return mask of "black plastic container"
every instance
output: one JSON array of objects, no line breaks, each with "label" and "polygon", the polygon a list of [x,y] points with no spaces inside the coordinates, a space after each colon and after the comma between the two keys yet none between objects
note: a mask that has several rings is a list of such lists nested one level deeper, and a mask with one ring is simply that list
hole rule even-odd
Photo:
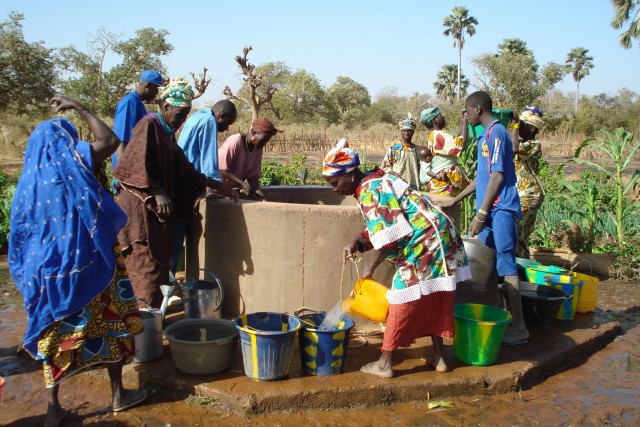
[{"label": "black plastic container", "polygon": [[[520,290],[524,321],[528,329],[535,330],[546,330],[550,329],[563,302],[569,300],[573,297],[558,289],[542,285],[526,282],[520,282]],[[500,289],[502,293],[506,296],[506,290],[503,283]]]}]

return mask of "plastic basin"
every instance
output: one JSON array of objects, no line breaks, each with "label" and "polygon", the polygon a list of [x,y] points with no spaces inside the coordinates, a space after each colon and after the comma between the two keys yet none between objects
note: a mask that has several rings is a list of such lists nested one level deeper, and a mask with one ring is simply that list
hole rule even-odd
[{"label": "plastic basin", "polygon": [[320,325],[327,314],[324,313],[303,315],[299,317],[302,323],[301,329],[299,335],[299,346],[303,372],[313,375],[329,376],[339,374],[344,372],[351,329],[353,328],[355,324],[352,319],[345,317],[338,323],[338,328],[331,330],[321,330],[316,327]]},{"label": "plastic basin", "polygon": [[464,363],[480,366],[486,366],[494,363],[501,345],[505,329],[511,321],[511,315],[507,311],[494,307],[485,305],[468,303],[454,305],[454,317],[456,333],[454,340],[454,352],[456,359]]},{"label": "plastic basin", "polygon": [[300,319],[285,313],[259,312],[240,316],[235,321],[235,326],[239,331],[245,373],[249,378],[260,381],[273,380],[285,377],[289,374],[290,365],[293,353],[295,339],[301,326]]},{"label": "plastic basin", "polygon": [[525,267],[527,281],[531,283],[535,283],[541,285],[545,285],[545,276],[550,275],[548,274],[563,275],[568,274],[568,270],[560,267],[554,266],[546,266],[541,264],[539,265],[530,265]]},{"label": "plastic basin", "polygon": [[527,280],[526,271],[526,267],[531,265],[532,266],[537,266],[541,265],[540,263],[534,260],[525,258],[516,257],[516,264],[518,272],[519,279],[522,281],[526,282]]},{"label": "plastic basin", "polygon": [[175,365],[180,371],[190,374],[212,374],[229,369],[234,355],[238,339],[238,332],[231,321],[220,319],[183,319],[165,328],[164,335],[168,340]]},{"label": "plastic basin", "polygon": [[[551,328],[559,310],[564,302],[572,300],[572,296],[559,289],[533,283],[524,282],[520,282],[520,291],[524,321],[529,330],[547,330]],[[501,292],[506,295],[506,290],[502,284]]]},{"label": "plastic basin", "polygon": [[[502,125],[506,127],[508,126],[510,117],[513,110],[492,110],[492,114],[494,118],[499,120]],[[477,138],[481,135],[485,128],[481,125],[471,126],[473,125],[469,124],[469,129],[468,134],[470,138]]]}]

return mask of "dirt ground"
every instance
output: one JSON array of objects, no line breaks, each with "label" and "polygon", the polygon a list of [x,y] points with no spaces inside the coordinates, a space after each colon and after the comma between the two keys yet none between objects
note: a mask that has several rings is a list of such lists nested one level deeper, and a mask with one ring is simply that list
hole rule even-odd
[{"label": "dirt ground", "polygon": [[[454,408],[431,408],[428,395],[424,401],[372,408],[290,413],[275,413],[245,417],[221,412],[213,399],[180,395],[167,389],[152,389],[148,400],[140,406],[122,413],[111,413],[109,405],[109,383],[103,368],[74,376],[60,386],[60,396],[63,406],[69,410],[62,426],[147,426],[151,427],[220,425],[283,426],[313,425],[332,426],[375,426],[384,424],[407,425],[461,426],[480,425],[518,425],[597,426],[602,425],[631,426],[640,425],[640,305],[640,284],[605,281],[600,284],[598,310],[622,324],[624,333],[606,348],[568,370],[551,377],[533,388],[510,394],[491,396],[462,396],[452,400]],[[21,307],[21,299],[6,270],[6,257],[0,257],[0,374],[7,379],[0,405],[0,424],[12,426],[39,426],[43,424],[47,396],[40,365],[23,352],[16,353],[25,328],[26,316]]]}]

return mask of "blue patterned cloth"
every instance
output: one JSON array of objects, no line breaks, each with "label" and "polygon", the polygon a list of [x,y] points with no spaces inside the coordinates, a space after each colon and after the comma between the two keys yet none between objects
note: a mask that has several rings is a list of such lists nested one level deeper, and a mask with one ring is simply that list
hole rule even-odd
[{"label": "blue patterned cloth", "polygon": [[25,348],[32,354],[36,353],[39,335],[50,324],[80,310],[107,287],[112,279],[115,267],[114,243],[118,232],[127,221],[127,217],[95,177],[89,142],[79,141],[77,131],[69,121],[59,118],[41,123],[30,136],[25,153],[23,171],[17,186],[11,210],[8,262],[12,277],[24,298],[24,307],[28,314],[28,324],[24,340]]}]

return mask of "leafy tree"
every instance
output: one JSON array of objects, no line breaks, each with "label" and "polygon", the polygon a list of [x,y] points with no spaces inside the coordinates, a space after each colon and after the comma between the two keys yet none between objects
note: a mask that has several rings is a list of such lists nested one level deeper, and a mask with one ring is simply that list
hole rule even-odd
[{"label": "leafy tree", "polygon": [[365,115],[365,111],[371,104],[371,99],[368,91],[366,87],[350,78],[343,76],[339,76],[333,84],[327,89],[326,96],[326,105],[325,118],[330,123],[341,123],[348,127],[352,127],[357,123],[362,123]]},{"label": "leafy tree", "polygon": [[274,110],[278,112],[277,116],[282,122],[287,124],[294,123],[305,123],[317,121],[320,117],[324,107],[325,91],[316,76],[302,69],[300,69],[284,77],[284,83],[274,96],[270,104]]},{"label": "leafy tree", "polygon": [[8,16],[8,20],[0,23],[0,94],[0,114],[9,112],[20,114],[34,109],[42,111],[47,108],[47,101],[53,93],[53,87],[56,75],[55,64],[51,49],[47,49],[42,41],[30,43],[25,40],[22,28],[23,14],[12,12]]},{"label": "leafy tree", "polygon": [[576,85],[575,113],[577,114],[579,102],[579,87],[580,81],[590,74],[590,71],[593,67],[593,57],[587,55],[590,50],[580,47],[572,49],[568,54],[565,63],[567,64],[569,72],[571,72]]},{"label": "leafy tree", "polygon": [[455,99],[461,99],[458,95],[458,88],[462,91],[461,96],[466,95],[466,92],[469,85],[469,81],[461,72],[460,75],[461,78],[459,86],[457,79],[457,68],[455,64],[449,64],[447,65],[443,65],[441,69],[437,74],[437,80],[433,85],[438,95],[451,103]]},{"label": "leafy tree", "polygon": [[[629,22],[628,28],[620,34],[619,39],[620,44],[626,49],[630,49],[632,44],[631,38],[640,39],[640,23],[639,19],[640,15],[640,0],[611,0],[615,11],[615,15],[611,22],[611,26],[615,29],[621,29],[626,22]],[[631,17],[633,13],[633,19]]]},{"label": "leafy tree", "polygon": [[450,35],[454,38],[453,47],[458,47],[458,65],[457,88],[457,96],[460,100],[461,92],[462,79],[461,64],[461,52],[464,46],[465,40],[464,35],[465,31],[470,37],[474,35],[476,30],[474,26],[479,24],[476,18],[468,15],[468,8],[458,6],[452,9],[452,14],[444,18],[443,25],[446,29],[444,32],[445,37]]},{"label": "leafy tree", "polygon": [[[235,96],[230,90],[225,95],[231,94],[230,99],[235,99],[241,101],[242,105],[240,107],[250,111],[253,118],[253,110],[250,101],[252,97],[262,100],[256,105],[258,108],[258,114],[264,116],[266,115],[279,121],[282,120],[282,103],[274,103],[277,92],[281,90],[285,87],[287,80],[291,75],[289,67],[283,62],[271,62],[255,67],[249,63],[249,67],[254,67],[252,72],[262,80],[253,90],[250,84],[250,79],[246,79]],[[265,114],[268,110],[269,114]]]},{"label": "leafy tree", "polygon": [[[60,81],[59,86],[66,94],[79,100],[100,115],[105,116],[113,116],[117,104],[120,98],[126,94],[128,85],[137,82],[140,72],[146,69],[154,69],[166,76],[166,70],[160,58],[170,53],[173,48],[166,39],[169,31],[146,28],[136,30],[136,37],[123,41],[119,41],[119,36],[108,32],[102,28],[90,37],[91,53],[85,53],[72,46],[65,47],[59,50],[59,62],[61,66],[67,73],[66,78]],[[109,51],[122,56],[123,60],[108,70],[103,70],[103,60]]]}]

